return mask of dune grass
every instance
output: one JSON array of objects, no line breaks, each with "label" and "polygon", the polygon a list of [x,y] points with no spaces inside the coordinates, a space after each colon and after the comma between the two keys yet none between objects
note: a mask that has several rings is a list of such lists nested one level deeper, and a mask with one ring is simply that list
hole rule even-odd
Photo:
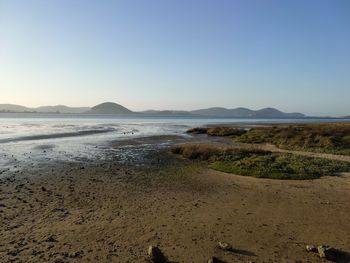
[{"label": "dune grass", "polygon": [[208,167],[215,170],[246,176],[251,176],[260,178],[283,179],[294,179],[298,180],[311,179],[315,179],[327,175],[335,175],[342,172],[346,172],[350,171],[350,164],[346,162],[301,156],[283,153],[274,153],[267,151],[230,148],[220,148],[212,145],[202,144],[185,144],[173,147],[171,152],[184,156],[185,158],[203,160],[208,162]]},{"label": "dune grass", "polygon": [[262,127],[253,128],[244,134],[236,138],[236,141],[246,143],[271,143],[281,148],[293,150],[300,150],[318,152],[337,154],[350,155],[350,123],[332,123],[330,124],[310,124],[282,126]]}]

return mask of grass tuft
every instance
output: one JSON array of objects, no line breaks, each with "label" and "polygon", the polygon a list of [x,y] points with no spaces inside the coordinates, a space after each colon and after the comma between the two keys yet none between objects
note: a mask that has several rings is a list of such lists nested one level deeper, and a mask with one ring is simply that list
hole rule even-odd
[{"label": "grass tuft", "polygon": [[190,159],[194,159],[207,160],[212,156],[220,153],[222,151],[218,148],[207,144],[182,144],[184,145],[179,145],[171,147],[171,152],[175,154],[179,154],[186,158]]},{"label": "grass tuft", "polygon": [[330,124],[312,124],[296,125],[253,128],[243,135],[236,138],[237,142],[252,143],[270,143],[282,148],[293,150],[299,150],[328,153],[337,154],[350,155],[350,123],[334,123]]},{"label": "grass tuft", "polygon": [[188,130],[187,129],[187,133],[196,134],[206,134],[210,136],[226,136],[233,137],[240,136],[246,133],[247,131],[244,129],[240,128],[228,127],[223,126],[221,127],[214,127],[206,128],[202,127],[196,128],[192,128]]},{"label": "grass tuft", "polygon": [[295,179],[299,180],[306,179],[313,179],[328,175],[335,175],[342,172],[346,172],[350,171],[350,164],[346,162],[301,156],[297,155],[282,153],[273,153],[268,151],[230,148],[222,148],[206,144],[183,144],[172,148],[173,153],[182,155],[186,158],[204,160],[209,163],[209,168],[225,172],[237,174],[245,176],[252,176],[260,178],[283,179]]}]

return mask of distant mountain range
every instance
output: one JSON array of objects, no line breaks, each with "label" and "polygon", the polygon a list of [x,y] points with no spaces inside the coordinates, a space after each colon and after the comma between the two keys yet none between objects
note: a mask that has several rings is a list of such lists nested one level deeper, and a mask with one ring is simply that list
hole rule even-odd
[{"label": "distant mountain range", "polygon": [[67,113],[78,114],[87,112],[91,108],[89,107],[69,107],[64,105],[48,106],[43,106],[35,108],[31,108],[19,105],[9,104],[0,104],[0,112],[15,112],[26,113],[24,112],[33,113]]},{"label": "distant mountain range", "polygon": [[238,108],[230,109],[215,107],[212,108],[196,110],[189,112],[192,114],[199,115],[203,115],[213,117],[218,116],[222,117],[239,118],[291,118],[301,118],[306,116],[301,113],[285,113],[278,110],[274,108],[265,108],[258,110],[253,110],[246,108]]},{"label": "distant mountain range", "polygon": [[90,108],[91,107],[70,107],[62,105],[37,107],[38,108],[31,108],[18,105],[8,104],[0,104],[0,112],[32,113],[52,113],[75,114],[91,114],[96,115],[100,114],[119,115],[128,115],[151,116],[188,116],[211,117],[240,118],[301,118],[306,117],[303,113],[286,113],[273,108],[265,108],[258,110],[253,110],[246,108],[238,108],[230,109],[218,107],[188,111],[178,111],[164,110],[160,111],[154,110],[150,110],[139,112],[135,112],[128,109],[121,105],[111,102],[106,102]]}]

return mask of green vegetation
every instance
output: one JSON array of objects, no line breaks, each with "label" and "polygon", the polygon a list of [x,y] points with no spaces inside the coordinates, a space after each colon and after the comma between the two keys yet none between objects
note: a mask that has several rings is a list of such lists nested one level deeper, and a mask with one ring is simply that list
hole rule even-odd
[{"label": "green vegetation", "polygon": [[207,160],[212,157],[221,153],[225,151],[224,150],[209,144],[184,144],[180,145],[174,146],[171,149],[172,153],[177,154],[179,154],[188,159],[192,159]]},{"label": "green vegetation", "polygon": [[186,133],[195,134],[206,134],[208,129],[209,128],[201,127],[194,127],[196,128],[191,128],[186,131]]},{"label": "green vegetation", "polygon": [[223,127],[211,127],[207,128],[203,127],[196,128],[192,128],[188,130],[187,129],[187,133],[198,134],[206,134],[210,136],[226,136],[233,137],[240,136],[246,133],[247,131],[244,129],[240,128],[221,126]]},{"label": "green vegetation", "polygon": [[252,154],[249,156],[243,158],[230,161],[215,161],[208,166],[213,169],[225,172],[248,176],[252,176],[260,178],[285,179],[313,179],[328,175],[333,175],[337,173],[348,171],[350,170],[349,164],[345,162],[331,160],[327,160],[320,158],[315,158],[300,156],[289,154],[284,154],[268,153],[270,154],[262,155]]},{"label": "green vegetation", "polygon": [[253,128],[246,133],[235,139],[239,142],[250,143],[270,143],[282,148],[294,150],[299,150],[337,154],[350,155],[350,123],[333,123],[331,124],[317,124],[295,125],[284,126],[262,127]]},{"label": "green vegetation", "polygon": [[219,148],[212,145],[202,144],[184,144],[172,148],[172,153],[180,154],[186,158],[193,159],[205,160],[209,163],[209,167],[215,170],[247,176],[252,176],[260,178],[285,179],[313,179],[328,175],[334,175],[338,173],[350,171],[350,164],[346,162],[301,156],[291,154],[273,153],[268,151],[254,150],[247,150],[232,148]]},{"label": "green vegetation", "polygon": [[242,128],[236,127],[221,126],[217,127],[202,127],[189,129],[186,133],[199,134],[206,134],[210,136],[222,136],[234,138],[237,142],[248,143],[270,143],[275,145],[278,147],[291,150],[299,150],[326,153],[350,155],[350,123],[330,123],[328,124],[306,124],[282,125],[267,127],[257,127],[253,128],[248,131]]}]

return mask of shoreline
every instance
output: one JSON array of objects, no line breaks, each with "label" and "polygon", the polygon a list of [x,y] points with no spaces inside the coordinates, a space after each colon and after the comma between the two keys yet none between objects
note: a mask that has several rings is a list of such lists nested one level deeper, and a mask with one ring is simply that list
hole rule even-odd
[{"label": "shoreline", "polygon": [[[78,158],[73,161],[49,161],[39,165],[19,166],[17,171],[7,171],[0,178],[0,239],[0,262],[147,262],[147,248],[151,245],[158,245],[171,262],[206,262],[212,255],[225,262],[319,262],[318,255],[305,251],[306,244],[320,245],[325,244],[343,251],[345,256],[343,263],[350,259],[350,212],[348,208],[350,197],[350,172],[337,176],[324,176],[318,179],[297,181],[292,180],[264,179],[225,173],[209,169],[206,162],[185,159],[170,152],[170,146],[179,143],[208,143],[231,147],[235,144],[230,139],[222,137],[168,135],[160,136],[156,135],[113,141],[103,146],[102,153],[109,158]],[[217,248],[218,242],[228,242],[235,249],[231,252],[225,252]]]}]

